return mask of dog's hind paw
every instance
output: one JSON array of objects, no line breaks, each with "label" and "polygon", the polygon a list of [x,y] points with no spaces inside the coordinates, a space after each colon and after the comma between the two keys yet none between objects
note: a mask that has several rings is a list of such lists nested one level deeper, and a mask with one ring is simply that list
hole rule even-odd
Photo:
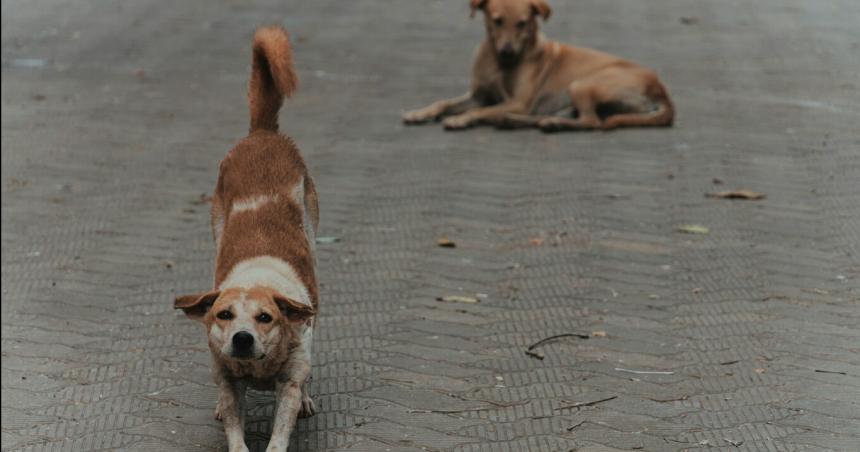
[{"label": "dog's hind paw", "polygon": [[312,399],[307,395],[303,394],[301,403],[301,407],[298,414],[298,418],[306,418],[311,417],[315,414],[316,410],[315,405]]}]

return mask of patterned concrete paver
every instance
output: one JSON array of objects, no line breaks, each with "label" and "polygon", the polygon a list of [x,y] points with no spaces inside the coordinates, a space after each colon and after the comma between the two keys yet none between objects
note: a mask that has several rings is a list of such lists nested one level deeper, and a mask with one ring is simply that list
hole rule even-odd
[{"label": "patterned concrete paver", "polygon": [[[464,90],[473,46],[482,34],[479,22],[468,20],[465,1],[389,2],[324,0],[308,2],[13,0],[2,5],[2,451],[130,450],[224,450],[223,432],[212,416],[215,396],[202,330],[171,309],[172,296],[210,285],[213,252],[203,194],[214,184],[218,161],[246,129],[245,85],[248,77],[250,36],[256,24],[284,23],[293,33],[302,87],[282,113],[282,125],[301,145],[321,193],[322,234],[342,241],[318,247],[323,300],[312,388],[320,413],[299,423],[291,450],[399,451],[736,450],[757,451],[860,450],[860,155],[858,2],[850,0],[605,1],[554,2],[555,12],[545,30],[555,38],[603,49],[646,62],[663,74],[679,109],[675,129],[553,135],[483,129],[447,134],[438,127],[404,128],[398,112]],[[262,449],[270,427],[271,397],[254,393],[248,432],[253,451]],[[768,193],[756,202],[706,199],[708,190],[745,187]],[[597,331],[607,335],[559,340],[541,347],[545,360],[524,355],[527,345],[553,334]],[[438,303],[437,295],[486,293],[479,304]],[[692,222],[710,227],[708,235],[680,235],[674,228]],[[437,248],[434,239],[444,235],[458,242],[455,249]],[[615,397],[590,406],[564,406]],[[634,374],[617,368],[670,374]]]}]

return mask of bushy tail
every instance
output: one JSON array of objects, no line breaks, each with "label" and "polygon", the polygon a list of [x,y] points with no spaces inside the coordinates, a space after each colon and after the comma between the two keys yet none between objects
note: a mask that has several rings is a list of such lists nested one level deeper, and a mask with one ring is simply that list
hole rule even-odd
[{"label": "bushy tail", "polygon": [[298,79],[293,68],[292,51],[286,29],[276,26],[259,27],[254,36],[252,70],[249,86],[250,132],[261,129],[278,131],[278,115],[284,96],[288,97],[296,90]]}]

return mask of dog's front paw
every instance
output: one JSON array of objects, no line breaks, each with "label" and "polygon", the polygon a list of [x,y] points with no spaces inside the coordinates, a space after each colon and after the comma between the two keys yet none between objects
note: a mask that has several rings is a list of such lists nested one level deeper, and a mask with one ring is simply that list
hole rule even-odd
[{"label": "dog's front paw", "polygon": [[218,421],[223,421],[222,409],[220,400],[219,396],[219,400],[214,411],[214,418]]},{"label": "dog's front paw", "polygon": [[250,452],[248,447],[243,443],[242,444],[236,445],[229,448],[229,452]]},{"label": "dog's front paw", "polygon": [[306,418],[311,417],[315,415],[315,405],[313,401],[309,395],[303,394],[302,396],[301,407],[297,417],[302,418]]},{"label": "dog's front paw", "polygon": [[548,117],[540,120],[537,124],[541,131],[547,133],[557,132],[563,129],[562,121],[560,118],[552,117]]},{"label": "dog's front paw", "polygon": [[406,112],[402,116],[402,120],[404,124],[409,125],[415,125],[425,123],[435,118],[423,109]]},{"label": "dog's front paw", "polygon": [[446,130],[462,130],[467,128],[472,125],[471,119],[463,115],[458,116],[454,116],[446,118],[443,122],[443,125]]}]

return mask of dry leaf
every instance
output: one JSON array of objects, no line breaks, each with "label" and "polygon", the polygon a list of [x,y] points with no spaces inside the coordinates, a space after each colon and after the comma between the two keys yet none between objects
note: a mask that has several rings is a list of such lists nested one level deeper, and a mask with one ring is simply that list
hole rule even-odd
[{"label": "dry leaf", "polygon": [[436,240],[436,242],[439,247],[452,248],[456,248],[456,243],[446,237],[441,237]]},{"label": "dry leaf", "polygon": [[607,337],[607,333],[604,331],[595,331],[591,333],[592,337]]},{"label": "dry leaf", "polygon": [[686,225],[681,225],[676,228],[676,231],[684,233],[693,234],[707,234],[711,231],[706,227],[701,225],[691,224]]},{"label": "dry leaf", "polygon": [[766,194],[746,189],[738,189],[738,190],[714,192],[706,194],[706,197],[712,198],[731,199],[756,200],[765,198]]},{"label": "dry leaf", "polygon": [[455,295],[446,295],[448,296],[437,297],[436,300],[442,302],[451,302],[460,303],[475,304],[480,302],[480,300],[476,298],[472,297]]},{"label": "dry leaf", "polygon": [[697,288],[692,289],[692,293],[694,294],[698,294],[702,292],[703,289],[701,287],[697,287]]},{"label": "dry leaf", "polygon": [[534,246],[541,246],[543,243],[545,239],[541,237],[537,237],[529,239],[529,243]]},{"label": "dry leaf", "polygon": [[766,372],[766,369],[762,368],[757,368],[753,370],[758,374],[762,374]]}]

